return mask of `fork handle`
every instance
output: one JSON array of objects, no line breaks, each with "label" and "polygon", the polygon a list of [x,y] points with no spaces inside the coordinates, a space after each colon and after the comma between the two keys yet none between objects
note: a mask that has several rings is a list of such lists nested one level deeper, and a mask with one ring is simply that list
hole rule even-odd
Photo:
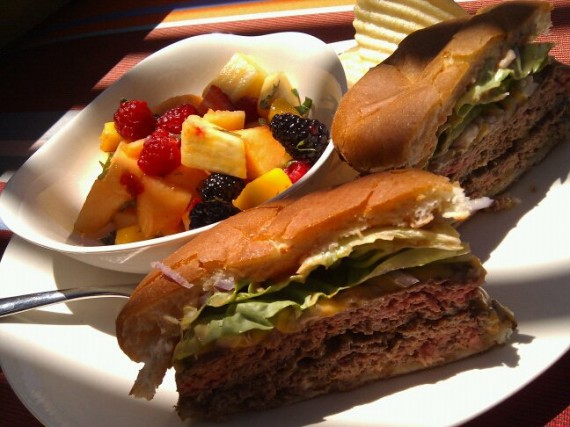
[{"label": "fork handle", "polygon": [[99,297],[128,297],[130,292],[121,290],[118,286],[117,289],[99,288],[74,288],[33,293],[29,294],[3,298],[0,298],[0,317],[16,314],[32,309],[68,301]]}]

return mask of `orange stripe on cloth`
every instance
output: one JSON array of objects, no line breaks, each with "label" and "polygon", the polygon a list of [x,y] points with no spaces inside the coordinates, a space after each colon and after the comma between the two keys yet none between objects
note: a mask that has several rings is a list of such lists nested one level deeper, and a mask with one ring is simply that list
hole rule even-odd
[{"label": "orange stripe on cloth", "polygon": [[335,7],[345,7],[350,10],[355,4],[355,0],[314,0],[310,1],[304,0],[272,0],[270,1],[260,1],[248,3],[242,3],[208,6],[197,8],[183,8],[175,9],[164,18],[163,23],[167,23],[181,21],[197,19],[220,17],[278,12],[305,11],[311,9]]}]

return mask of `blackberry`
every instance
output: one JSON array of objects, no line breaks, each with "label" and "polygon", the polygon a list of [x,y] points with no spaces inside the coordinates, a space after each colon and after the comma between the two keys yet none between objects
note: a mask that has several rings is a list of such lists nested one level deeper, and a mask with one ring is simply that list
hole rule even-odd
[{"label": "blackberry", "polygon": [[270,127],[273,137],[281,143],[289,155],[294,159],[309,162],[312,166],[322,154],[328,144],[329,136],[329,132],[326,126],[317,120],[305,118],[289,113],[283,114],[276,114],[270,122]]},{"label": "blackberry", "polygon": [[210,200],[208,201],[204,201],[196,204],[189,214],[190,218],[190,229],[194,229],[218,222],[236,214],[241,211],[229,202],[220,200]]},{"label": "blackberry", "polygon": [[198,189],[198,193],[204,201],[215,200],[220,200],[230,202],[238,196],[246,185],[244,180],[230,175],[219,173],[213,173],[200,184]]}]

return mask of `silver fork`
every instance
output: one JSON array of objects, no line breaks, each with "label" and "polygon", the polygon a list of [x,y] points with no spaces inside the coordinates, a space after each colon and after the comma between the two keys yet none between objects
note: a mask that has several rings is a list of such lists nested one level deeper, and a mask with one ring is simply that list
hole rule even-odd
[{"label": "silver fork", "polygon": [[31,309],[69,301],[93,298],[110,297],[119,297],[128,298],[133,292],[135,285],[118,285],[102,287],[93,287],[73,288],[33,293],[4,298],[0,298],[0,317],[11,315],[23,312]]}]

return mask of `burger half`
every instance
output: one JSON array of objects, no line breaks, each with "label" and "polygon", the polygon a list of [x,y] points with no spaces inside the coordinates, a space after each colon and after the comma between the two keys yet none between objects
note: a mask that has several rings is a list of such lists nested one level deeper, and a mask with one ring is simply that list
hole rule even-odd
[{"label": "burger half", "polygon": [[515,1],[503,2],[482,10],[474,16],[449,20],[412,33],[402,41],[394,53],[355,84],[342,99],[334,119],[331,131],[334,144],[341,156],[357,171],[366,173],[394,168],[413,167],[423,168],[458,181],[469,196],[494,196],[507,188],[524,172],[544,158],[558,142],[570,140],[570,67],[554,60],[549,54],[552,43],[535,42],[536,37],[547,32],[551,25],[551,3],[544,1]]},{"label": "burger half", "polygon": [[441,176],[418,170],[401,170],[370,175],[331,189],[317,191],[303,197],[272,202],[238,214],[203,233],[161,262],[143,279],[117,318],[117,338],[122,349],[133,361],[145,363],[130,393],[150,400],[168,368],[174,367],[179,397],[177,411],[182,418],[216,419],[240,411],[265,409],[336,391],[348,390],[376,380],[444,364],[476,354],[505,342],[517,324],[511,312],[489,297],[481,288],[486,272],[451,224],[466,218],[487,200],[469,200],[460,187]]}]

